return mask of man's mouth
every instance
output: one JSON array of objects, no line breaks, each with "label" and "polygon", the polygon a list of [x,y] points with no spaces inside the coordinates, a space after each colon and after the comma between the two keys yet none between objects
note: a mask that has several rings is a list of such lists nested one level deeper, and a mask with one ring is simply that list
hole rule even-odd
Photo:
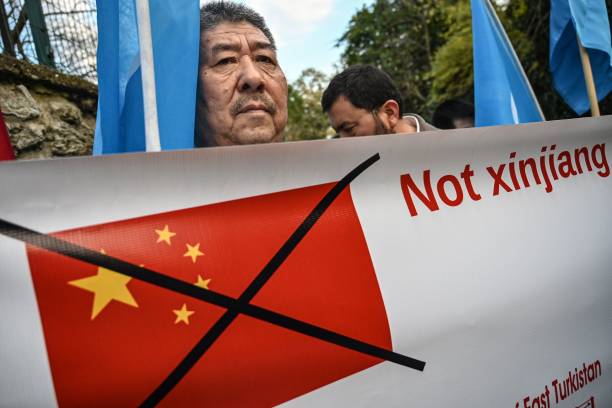
[{"label": "man's mouth", "polygon": [[239,114],[250,113],[254,113],[263,112],[270,113],[266,107],[262,104],[249,104],[243,108],[238,112]]},{"label": "man's mouth", "polygon": [[272,100],[264,95],[255,95],[257,96],[245,97],[241,97],[230,109],[230,113],[234,116],[241,114],[256,114],[267,113],[271,115],[274,115],[276,111],[276,107]]}]

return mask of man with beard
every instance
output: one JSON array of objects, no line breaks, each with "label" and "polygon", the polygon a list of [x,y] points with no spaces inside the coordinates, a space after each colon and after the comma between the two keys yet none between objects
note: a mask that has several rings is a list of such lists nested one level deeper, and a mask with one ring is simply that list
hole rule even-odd
[{"label": "man with beard", "polygon": [[328,114],[331,125],[340,137],[345,137],[401,133],[412,133],[437,129],[424,121],[419,115],[413,114],[403,115],[403,103],[399,90],[388,75],[378,68],[367,65],[358,65],[350,67],[333,78],[324,93],[321,102],[323,110]]},{"label": "man with beard", "polygon": [[217,146],[277,142],[282,140],[282,133],[287,121],[287,111],[288,89],[284,73],[278,64],[274,39],[263,18],[251,9],[241,4],[220,1],[208,3],[201,9],[201,37],[196,116],[196,146]]}]

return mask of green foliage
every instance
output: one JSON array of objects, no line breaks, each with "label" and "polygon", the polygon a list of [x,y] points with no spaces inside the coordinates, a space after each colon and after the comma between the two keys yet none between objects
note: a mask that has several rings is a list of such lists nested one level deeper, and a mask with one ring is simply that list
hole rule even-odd
[{"label": "green foliage", "polygon": [[[407,110],[422,114],[428,119],[437,105],[447,100],[457,98],[473,99],[473,65],[470,0],[377,0],[370,6],[364,7],[353,16],[346,31],[338,42],[338,46],[343,46],[342,63],[345,67],[356,64],[370,64],[380,67],[391,75],[398,85],[405,100]],[[548,120],[576,117],[575,113],[565,104],[553,87],[548,64],[550,0],[510,0],[502,7],[497,7],[498,15],[508,34]],[[612,93],[600,105],[602,114],[612,114]],[[609,16],[612,11],[612,0],[606,0]]]},{"label": "green foliage", "polygon": [[386,71],[395,81],[403,96],[407,111],[426,113],[427,111],[432,79],[430,73],[435,52],[446,41],[445,34],[448,29],[448,5],[456,2],[448,0],[378,0],[372,5],[361,9],[351,18],[348,29],[338,41],[338,46],[345,46],[342,56],[342,65],[347,66],[358,64],[372,64]]},{"label": "green foliage", "polygon": [[445,34],[445,43],[437,49],[432,63],[431,76],[431,92],[428,105],[430,112],[441,103],[448,100],[473,96],[473,64],[471,18],[469,0],[460,0],[456,4],[448,6],[447,23],[448,30]]},{"label": "green foliage", "polygon": [[329,126],[327,115],[323,113],[320,102],[323,93],[330,79],[323,73],[313,68],[308,68],[302,72],[299,78],[293,83],[289,87],[288,116],[289,114],[288,123],[285,132],[285,140],[289,141],[296,140],[307,140],[324,138],[328,135],[334,133]]}]

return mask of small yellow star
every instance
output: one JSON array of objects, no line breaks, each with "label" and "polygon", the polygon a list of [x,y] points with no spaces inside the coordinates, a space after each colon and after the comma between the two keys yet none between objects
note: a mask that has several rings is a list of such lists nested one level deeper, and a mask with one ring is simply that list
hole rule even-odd
[{"label": "small yellow star", "polygon": [[197,257],[205,255],[199,250],[200,244],[201,243],[197,243],[194,247],[188,244],[186,244],[188,251],[182,256],[187,257],[191,257],[191,258],[194,264],[195,263],[197,259]]},{"label": "small yellow star", "polygon": [[171,245],[171,238],[177,235],[176,234],[176,233],[170,231],[168,225],[165,225],[164,229],[162,230],[158,230],[156,229],[155,231],[158,235],[157,243],[165,242],[169,245]]},{"label": "small yellow star", "polygon": [[182,322],[188,325],[189,325],[189,317],[196,312],[192,311],[189,311],[186,306],[186,304],[183,304],[181,309],[179,310],[173,310],[173,311],[176,315],[175,324]]},{"label": "small yellow star", "polygon": [[203,279],[199,274],[197,277],[197,281],[194,285],[208,290],[208,284],[210,283],[211,279]]}]

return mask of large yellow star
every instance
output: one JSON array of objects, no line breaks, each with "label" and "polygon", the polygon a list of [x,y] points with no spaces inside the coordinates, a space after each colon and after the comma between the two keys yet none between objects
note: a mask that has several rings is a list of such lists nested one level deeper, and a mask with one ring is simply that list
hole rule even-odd
[{"label": "large yellow star", "polygon": [[89,277],[67,282],[69,284],[94,293],[93,306],[91,316],[91,321],[113,300],[138,308],[138,305],[127,287],[127,283],[131,280],[131,278],[116,272],[100,267],[98,267],[97,274]]},{"label": "large yellow star", "polygon": [[198,257],[205,255],[199,250],[200,244],[201,243],[197,243],[194,247],[188,244],[186,244],[188,251],[182,256],[187,257],[191,257],[191,258],[194,264],[195,263]]},{"label": "large yellow star", "polygon": [[210,283],[211,279],[203,279],[199,274],[197,277],[197,281],[194,285],[208,290],[208,284]]},{"label": "large yellow star", "polygon": [[175,324],[182,322],[188,325],[189,325],[189,317],[196,312],[192,311],[189,311],[186,306],[186,304],[183,304],[181,309],[179,310],[173,310],[173,311],[176,315]]},{"label": "large yellow star", "polygon": [[162,230],[158,230],[156,229],[155,231],[158,235],[157,243],[165,242],[169,245],[171,245],[171,238],[177,235],[176,234],[176,233],[170,231],[168,225],[165,225],[164,229]]}]

